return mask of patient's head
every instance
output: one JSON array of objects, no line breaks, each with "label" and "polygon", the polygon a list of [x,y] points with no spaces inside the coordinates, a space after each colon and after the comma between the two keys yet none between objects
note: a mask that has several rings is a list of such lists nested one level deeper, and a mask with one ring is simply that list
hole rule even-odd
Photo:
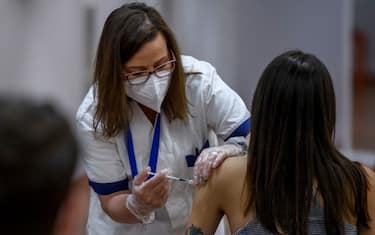
[{"label": "patient's head", "polygon": [[[256,208],[256,213],[259,220],[265,227],[273,233],[281,232],[277,229],[295,234],[306,234],[308,211],[314,188],[318,186],[325,203],[336,210],[327,209],[327,221],[331,221],[328,225],[329,234],[336,229],[341,227],[342,219],[346,212],[351,210],[349,202],[350,193],[357,190],[352,172],[361,170],[354,166],[338,152],[334,145],[333,140],[335,121],[335,97],[331,77],[323,63],[313,55],[297,51],[289,51],[276,57],[265,69],[258,83],[252,103],[252,128],[249,148],[248,167],[248,184],[251,195],[247,209]],[[361,185],[360,190],[366,191],[366,187]],[[366,208],[362,203],[358,208]],[[342,184],[334,183],[341,180]]]},{"label": "patient's head", "polygon": [[294,147],[299,148],[297,143],[308,144],[313,144],[312,141],[318,141],[322,145],[330,145],[333,137],[335,124],[335,96],[330,74],[324,64],[317,58],[313,55],[297,51],[288,51],[275,58],[266,68],[261,76],[257,86],[252,105],[252,139],[260,144],[265,146],[281,148]]},{"label": "patient's head", "polygon": [[68,123],[64,117],[50,105],[37,103],[25,99],[5,98],[0,98],[0,206],[1,210],[0,215],[1,233],[8,234],[51,234],[58,210],[66,195],[68,188],[77,159],[77,145],[76,140]]}]

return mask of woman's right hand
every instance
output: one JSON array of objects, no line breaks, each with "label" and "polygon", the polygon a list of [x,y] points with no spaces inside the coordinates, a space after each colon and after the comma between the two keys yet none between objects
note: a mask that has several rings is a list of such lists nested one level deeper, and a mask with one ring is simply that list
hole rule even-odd
[{"label": "woman's right hand", "polygon": [[140,172],[134,179],[133,182],[132,193],[127,196],[126,205],[130,212],[138,219],[142,221],[150,215],[155,209],[163,207],[167,201],[170,189],[170,182],[168,178],[166,178],[168,172],[167,168],[163,170],[150,179],[146,181],[150,169],[148,166],[144,171]]}]

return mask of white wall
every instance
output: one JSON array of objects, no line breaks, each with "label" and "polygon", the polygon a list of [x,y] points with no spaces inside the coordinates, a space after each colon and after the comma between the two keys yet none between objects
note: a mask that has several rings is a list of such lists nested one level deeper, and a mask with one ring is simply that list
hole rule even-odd
[{"label": "white wall", "polygon": [[265,66],[277,55],[286,50],[298,48],[315,54],[326,64],[334,80],[337,102],[337,143],[344,148],[351,148],[351,46],[352,0],[285,0],[281,1],[263,0],[234,0],[230,1],[222,0],[208,0],[204,1],[194,0],[187,1],[181,0],[169,0],[166,15],[176,34],[183,52],[209,61],[215,66],[225,81],[233,87],[249,105],[258,79]]},{"label": "white wall", "polygon": [[0,30],[1,34],[0,41],[0,74],[0,93],[11,93],[24,94],[39,99],[46,99],[53,100],[66,112],[68,117],[72,120],[76,109],[83,93],[83,84],[82,79],[84,74],[83,61],[83,51],[81,9],[74,0],[55,1],[41,0],[26,1],[22,0],[9,0],[0,2]]},{"label": "white wall", "polygon": [[[174,30],[183,52],[211,62],[217,69],[225,81],[237,91],[249,105],[257,82],[263,68],[274,57],[287,49],[298,48],[314,53],[326,63],[334,79],[337,98],[337,142],[345,148],[351,148],[351,87],[350,83],[351,55],[350,41],[352,22],[353,0],[285,0],[281,1],[263,0],[188,0],[151,0],[145,1],[160,10]],[[62,1],[38,0],[1,0],[0,5],[0,92],[14,92],[31,94],[36,97],[47,97],[58,101],[66,111],[68,116],[72,118],[86,90],[91,78],[88,66],[92,63],[98,41],[105,19],[113,9],[128,1],[112,0],[66,0]],[[91,35],[87,35],[85,13],[87,8],[91,8],[93,12]]]},{"label": "white wall", "polygon": [[25,57],[25,51],[27,51],[29,46],[27,42],[28,37],[26,31],[28,31],[28,18],[30,18],[29,9],[31,8],[30,5],[21,1],[15,1],[13,4],[9,1],[0,1],[0,69],[1,75],[0,82],[0,89],[8,91],[23,86],[21,81],[26,80],[21,77],[19,71],[24,67]]},{"label": "white wall", "polygon": [[165,7],[164,14],[168,22],[174,31],[180,46],[182,53],[190,55],[209,62],[214,65],[221,76],[230,86],[235,87],[238,83],[237,69],[238,55],[238,38],[243,36],[241,29],[238,29],[236,24],[238,16],[235,10],[239,8],[238,1],[214,0],[207,0],[203,1],[195,0],[186,1],[180,0],[169,0]]},{"label": "white wall", "polygon": [[[22,94],[37,99],[44,99],[51,100],[62,108],[70,120],[73,121],[75,113],[92,79],[92,67],[96,49],[105,19],[113,9],[129,1],[117,0],[66,0],[62,1],[56,0],[0,0],[0,93]],[[160,9],[162,5],[159,0],[149,0],[145,2],[155,6]],[[93,13],[90,19],[86,18],[88,9]],[[88,26],[93,28],[88,31]]]}]

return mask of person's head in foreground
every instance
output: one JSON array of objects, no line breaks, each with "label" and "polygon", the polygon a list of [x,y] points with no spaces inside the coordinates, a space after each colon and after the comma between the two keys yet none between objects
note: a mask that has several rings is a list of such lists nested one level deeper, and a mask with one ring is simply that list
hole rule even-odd
[{"label": "person's head in foreground", "polygon": [[70,182],[77,158],[77,143],[72,131],[66,119],[49,104],[39,104],[25,99],[0,97],[0,197],[1,219],[0,225],[1,234],[24,235],[22,234],[51,235],[54,229],[54,224],[60,207],[67,193]]},{"label": "person's head in foreground", "polygon": [[335,96],[331,77],[324,64],[313,55],[298,51],[289,51],[276,57],[265,69],[258,83],[252,103],[252,128],[248,156],[229,159],[214,173],[212,178],[202,187],[197,187],[187,234],[213,234],[222,215],[227,215],[231,231],[240,234],[358,234],[375,234],[375,177],[373,172],[358,163],[350,161],[338,151],[334,145],[335,113]]}]

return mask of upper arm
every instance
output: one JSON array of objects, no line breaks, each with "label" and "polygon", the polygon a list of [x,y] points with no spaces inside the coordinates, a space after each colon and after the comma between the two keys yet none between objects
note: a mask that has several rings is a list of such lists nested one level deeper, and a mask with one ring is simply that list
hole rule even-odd
[{"label": "upper arm", "polygon": [[121,191],[115,192],[108,195],[98,195],[99,200],[103,210],[108,214],[111,214],[111,210],[112,205],[119,207],[117,206],[123,204],[124,207],[125,205],[123,202],[122,204],[123,199],[121,198],[128,194],[130,194],[130,190],[123,190]]},{"label": "upper arm", "polygon": [[233,90],[220,78],[215,69],[212,68],[212,71],[207,76],[209,77],[203,87],[205,96],[204,96],[207,115],[207,123],[215,132],[220,139],[225,140],[231,136],[245,136],[248,134],[250,127],[250,121],[249,123],[250,114],[245,104],[238,94]]},{"label": "upper arm", "polygon": [[366,171],[368,179],[369,184],[368,186],[367,201],[368,207],[368,211],[370,218],[369,225],[369,229],[364,228],[360,228],[360,234],[367,235],[371,235],[375,234],[375,173],[370,169],[366,167],[364,167]]},{"label": "upper arm", "polygon": [[214,234],[222,216],[223,216],[223,212],[220,200],[224,197],[220,193],[220,183],[218,177],[217,171],[211,176],[207,182],[200,186],[196,186],[193,200],[193,204],[187,229],[186,234]]},{"label": "upper arm", "polygon": [[83,150],[83,164],[89,180],[90,187],[97,193],[102,208],[114,221],[125,223],[134,223],[138,222],[127,210],[125,206],[126,198],[130,192],[128,179],[124,165],[119,154],[116,141],[116,137],[108,139],[104,139],[95,137],[95,133],[92,126],[92,116],[89,112],[77,117],[78,132],[81,138]]},{"label": "upper arm", "polygon": [[84,101],[79,110],[77,116],[77,123],[78,133],[81,141],[83,160],[83,165],[89,180],[89,184],[98,195],[109,195],[113,193],[125,190],[128,190],[128,182],[126,172],[117,149],[116,137],[107,139],[101,138],[97,138],[95,135],[95,131],[93,127],[93,115],[95,107],[93,103],[88,104]]},{"label": "upper arm", "polygon": [[[240,200],[239,196],[240,192],[241,178],[244,174],[246,168],[242,167],[246,162],[246,158],[244,157],[235,158],[227,159],[220,167],[215,169],[212,175],[205,184],[196,188],[194,197],[192,210],[187,231],[189,232],[193,229],[196,233],[186,233],[189,234],[199,234],[197,229],[201,229],[204,234],[214,234],[222,216],[231,209],[233,209],[234,201]],[[228,213],[227,216],[231,216]]]},{"label": "upper arm", "polygon": [[118,191],[128,189],[127,178],[124,167],[119,155],[114,139],[110,140],[102,140],[95,137],[93,131],[85,129],[83,120],[79,124],[79,134],[82,140],[83,154],[83,164],[89,180],[89,183],[96,193],[106,195]]}]

